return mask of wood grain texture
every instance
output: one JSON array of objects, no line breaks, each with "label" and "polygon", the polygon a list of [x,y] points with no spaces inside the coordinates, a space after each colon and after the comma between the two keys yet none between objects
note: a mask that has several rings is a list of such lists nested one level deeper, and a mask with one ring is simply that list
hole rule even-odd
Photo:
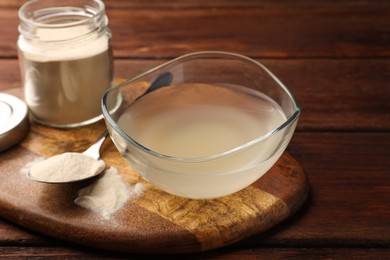
[{"label": "wood grain texture", "polygon": [[[221,8],[231,7],[235,8],[244,7],[252,7],[279,6],[326,6],[333,5],[336,3],[331,0],[318,0],[314,2],[309,0],[302,1],[282,0],[277,1],[269,0],[231,0],[227,1],[223,0],[216,0],[212,1],[206,0],[189,1],[175,0],[152,0],[147,3],[143,0],[104,0],[107,9],[116,8],[126,9],[139,8],[147,9],[148,8],[167,8],[171,9],[186,8],[207,8],[211,7],[216,8]],[[349,6],[353,5],[366,6],[370,6],[374,5],[379,6],[387,6],[389,1],[383,0],[377,0],[372,2],[368,2],[364,0],[358,0],[354,1],[348,0],[337,0],[337,6]],[[5,8],[18,8],[27,0],[2,0],[0,3],[0,7]]]},{"label": "wood grain texture", "polygon": [[84,248],[56,247],[44,248],[46,247],[0,247],[0,254],[5,258],[16,258],[21,259],[25,258],[60,259],[150,259],[157,259],[163,257],[180,260],[184,258],[189,259],[256,259],[261,257],[261,259],[352,259],[387,259],[390,253],[390,249],[381,249],[381,250],[365,248],[318,248],[258,248],[254,249],[240,248],[224,248],[220,250],[204,252],[193,255],[176,255],[150,256],[130,254],[111,253]]},{"label": "wood grain texture", "polygon": [[92,143],[95,137],[104,130],[104,123],[100,123],[75,129],[55,129],[33,124],[30,133],[21,144],[0,155],[0,172],[2,181],[0,185],[0,215],[18,224],[47,235],[84,245],[117,251],[144,253],[178,253],[204,251],[228,245],[265,230],[281,222],[297,211],[307,197],[308,187],[302,169],[292,157],[284,155],[266,176],[258,181],[250,187],[226,197],[210,200],[190,200],[170,195],[145,182],[123,159],[111,142],[106,142],[101,150],[102,158],[108,166],[115,166],[131,187],[138,183],[142,183],[144,190],[142,195],[131,200],[118,212],[114,216],[107,220],[97,214],[79,207],[73,202],[79,190],[92,182],[90,181],[71,184],[57,185],[38,183],[27,178],[24,172],[27,164],[39,158],[50,156],[68,151],[82,151]]},{"label": "wood grain texture", "polygon": [[[390,52],[388,48],[390,41],[389,35],[390,21],[388,17],[390,6],[386,5],[372,5],[366,6],[354,5],[340,6],[336,9],[326,5],[320,6],[315,5],[285,6],[274,5],[270,7],[261,6],[257,7],[250,6],[240,8],[204,6],[200,8],[174,8],[174,4],[169,8],[122,8],[119,4],[118,8],[110,8],[106,11],[110,21],[110,27],[113,33],[113,47],[115,58],[170,58],[194,51],[207,50],[220,50],[237,52],[254,57],[275,57],[279,58],[298,57],[378,57],[389,56]],[[0,42],[0,57],[17,57],[16,43],[18,34],[16,29],[18,25],[17,9],[0,9],[0,33],[4,39]]]},{"label": "wood grain texture", "polygon": [[133,11],[131,18],[122,18],[129,12],[125,10],[113,10],[107,13],[116,19],[122,19],[115,23],[121,26],[113,29],[114,39],[118,39],[114,44],[114,52],[117,57],[148,57],[151,52],[157,57],[170,57],[193,51],[216,49],[228,51],[233,51],[256,57],[352,57],[359,56],[372,57],[376,56],[389,55],[387,47],[389,43],[387,30],[383,31],[389,24],[387,7],[350,7],[340,8],[336,11],[325,7],[279,8],[275,7],[271,9],[265,8],[231,9],[212,9],[207,12],[198,9],[184,10],[157,10],[153,12],[146,10]]},{"label": "wood grain texture", "polygon": [[[288,149],[291,154],[301,162],[307,175],[311,188],[311,193],[307,204],[300,217],[292,221],[288,227],[284,226],[265,240],[274,244],[287,245],[291,243],[295,245],[302,243],[314,246],[323,246],[366,247],[370,246],[385,247],[390,247],[390,209],[389,205],[390,197],[389,175],[390,163],[390,152],[388,148],[390,144],[390,133],[309,133],[296,133]],[[258,242],[263,241],[261,235]]]}]

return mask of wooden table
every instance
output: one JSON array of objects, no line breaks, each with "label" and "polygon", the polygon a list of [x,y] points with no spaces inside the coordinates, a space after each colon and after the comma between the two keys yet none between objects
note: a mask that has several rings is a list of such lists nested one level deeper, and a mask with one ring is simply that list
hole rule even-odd
[{"label": "wooden table", "polygon": [[[308,201],[293,217],[265,233],[254,236],[231,246],[189,256],[203,258],[292,258],[335,259],[346,258],[379,259],[390,258],[390,58],[390,5],[388,1],[301,1],[297,3],[291,1],[241,0],[192,1],[168,0],[143,1],[139,0],[128,1],[112,0],[105,2],[113,36],[116,76],[130,77],[180,55],[201,50],[219,50],[237,52],[259,60],[278,76],[295,94],[302,107],[302,114],[295,134],[287,150],[302,166],[308,178],[311,190]],[[40,235],[20,227],[6,220],[0,219],[0,255],[11,257],[80,257],[89,258],[112,257],[135,258],[140,256],[119,254],[86,248]],[[0,91],[21,87],[16,45],[18,20],[17,11],[23,1],[1,0],[0,5]]]}]

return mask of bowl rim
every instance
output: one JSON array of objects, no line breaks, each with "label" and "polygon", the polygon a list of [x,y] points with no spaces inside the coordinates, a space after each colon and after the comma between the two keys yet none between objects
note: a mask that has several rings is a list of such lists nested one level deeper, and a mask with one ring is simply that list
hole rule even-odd
[{"label": "bowl rim", "polygon": [[[266,67],[261,63],[251,58],[237,53],[222,51],[200,51],[186,54],[180,56],[146,71],[136,76],[114,86],[108,89],[103,95],[101,101],[102,110],[104,118],[110,125],[113,128],[125,139],[133,145],[143,151],[149,154],[159,158],[173,161],[188,162],[197,162],[208,161],[217,159],[228,156],[239,151],[243,150],[272,136],[279,132],[297,120],[301,112],[301,108],[295,97],[289,89]],[[295,112],[280,125],[267,133],[256,138],[248,142],[221,153],[203,157],[179,157],[171,156],[159,153],[144,146],[135,140],[122,130],[111,116],[109,110],[106,106],[108,96],[114,91],[149,74],[182,60],[186,60],[204,56],[211,58],[224,57],[228,56],[232,58],[244,60],[252,63],[258,66],[266,72],[285,92],[290,98],[295,108]]]}]

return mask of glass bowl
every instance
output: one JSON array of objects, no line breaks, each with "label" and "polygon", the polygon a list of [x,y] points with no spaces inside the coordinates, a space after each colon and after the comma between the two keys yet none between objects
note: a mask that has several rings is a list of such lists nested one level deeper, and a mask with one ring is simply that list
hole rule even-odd
[{"label": "glass bowl", "polygon": [[270,71],[257,61],[238,54],[214,51],[207,51],[188,54],[177,58],[109,89],[103,96],[102,101],[103,115],[110,135],[120,153],[133,168],[146,180],[162,190],[178,196],[196,199],[206,199],[224,196],[238,191],[250,185],[266,173],[275,163],[282,154],[291,139],[297,123],[300,112],[300,108],[292,94]]}]

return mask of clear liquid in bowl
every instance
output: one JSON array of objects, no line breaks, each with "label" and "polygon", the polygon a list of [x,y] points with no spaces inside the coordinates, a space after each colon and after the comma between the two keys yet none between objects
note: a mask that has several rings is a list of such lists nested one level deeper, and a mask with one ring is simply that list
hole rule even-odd
[{"label": "clear liquid in bowl", "polygon": [[[119,117],[118,122],[119,127],[138,143],[151,150],[166,156],[185,158],[201,158],[219,155],[248,143],[272,131],[286,121],[286,117],[279,106],[270,98],[264,94],[236,86],[223,86],[204,84],[194,84],[186,83],[162,88],[148,94],[137,100]],[[197,198],[212,197],[223,195],[228,191],[241,189],[243,183],[250,184],[261,176],[271,167],[281,154],[273,152],[283,137],[279,135],[261,142],[245,150],[230,155],[226,158],[188,163],[173,163],[150,157],[148,163],[156,169],[148,172],[149,176],[156,175],[149,179],[158,180],[165,190],[173,190],[174,195],[178,190],[182,195],[198,193]],[[176,173],[185,175],[186,188]],[[205,185],[211,187],[207,189],[196,189]],[[199,175],[208,176],[200,179]]]}]

